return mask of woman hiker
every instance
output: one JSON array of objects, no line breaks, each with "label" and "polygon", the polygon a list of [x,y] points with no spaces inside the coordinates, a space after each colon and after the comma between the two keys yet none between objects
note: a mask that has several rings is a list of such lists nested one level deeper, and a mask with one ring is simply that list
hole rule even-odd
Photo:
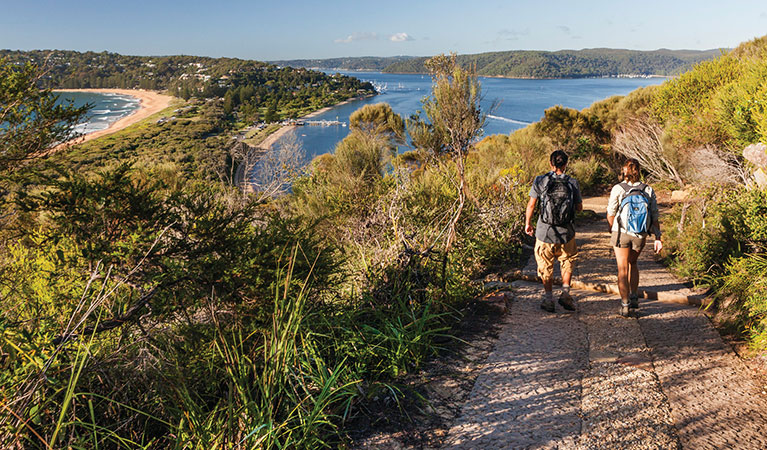
[{"label": "woman hiker", "polygon": [[623,181],[612,188],[607,209],[607,218],[612,231],[611,244],[613,246],[618,268],[618,284],[621,300],[620,315],[627,318],[631,309],[638,310],[638,295],[639,273],[637,261],[651,231],[655,236],[654,251],[660,253],[662,246],[657,199],[654,190],[648,185],[640,182],[640,163],[633,158],[626,161],[622,167],[621,174]]}]

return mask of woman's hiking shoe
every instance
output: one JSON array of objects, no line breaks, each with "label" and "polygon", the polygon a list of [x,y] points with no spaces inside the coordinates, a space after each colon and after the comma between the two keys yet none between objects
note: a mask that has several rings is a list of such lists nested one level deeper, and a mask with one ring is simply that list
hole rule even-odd
[{"label": "woman's hiking shoe", "polygon": [[574,301],[572,297],[569,293],[564,292],[563,291],[558,300],[558,303],[565,309],[569,311],[575,311],[575,305]]},{"label": "woman's hiking shoe", "polygon": [[545,297],[540,306],[541,308],[542,309],[548,312],[553,313],[555,312],[555,306],[553,300],[554,299],[547,299]]},{"label": "woman's hiking shoe", "polygon": [[631,306],[627,303],[623,303],[622,301],[619,313],[622,317],[629,317],[629,306]]},{"label": "woman's hiking shoe", "polygon": [[631,296],[629,302],[629,308],[632,309],[639,309],[638,296]]}]

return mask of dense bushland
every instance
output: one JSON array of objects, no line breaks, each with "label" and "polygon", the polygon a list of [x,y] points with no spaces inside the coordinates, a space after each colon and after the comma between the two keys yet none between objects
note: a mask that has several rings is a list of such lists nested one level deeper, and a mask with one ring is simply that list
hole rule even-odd
[{"label": "dense bushland", "polygon": [[[713,61],[703,63],[657,89],[644,120],[657,130],[653,139],[657,143],[643,156],[666,162],[655,173],[656,177],[675,184],[684,184],[691,194],[687,200],[677,205],[665,221],[671,263],[681,275],[711,288],[729,326],[747,337],[757,351],[767,349],[767,299],[764,295],[764,253],[767,248],[767,194],[764,176],[767,136],[767,93],[764,80],[767,73],[767,38],[763,37],[742,44],[731,52]],[[625,135],[636,138],[639,133]]]},{"label": "dense bushland", "polygon": [[[765,192],[750,175],[765,155],[763,147],[752,147],[745,161],[742,146],[766,140],[762,100],[765,39],[758,39],[663,85],[600,101],[580,112],[555,106],[538,123],[508,135],[479,138],[485,113],[479,109],[480,87],[475,74],[459,66],[453,57],[436,57],[429,64],[435,85],[420,114],[403,120],[386,105],[365,106],[351,118],[351,132],[334,153],[316,158],[306,171],[265,173],[278,187],[290,182],[293,189],[245,194],[232,187],[237,162],[219,135],[229,127],[223,99],[195,103],[172,123],[147,123],[46,159],[39,158],[84,112],[67,108],[55,109],[45,122],[17,120],[0,131],[0,137],[16,152],[0,166],[4,213],[0,231],[0,439],[9,448],[315,448],[342,445],[344,424],[373,404],[395,406],[409,395],[398,387],[398,377],[414,371],[451,339],[452,327],[473,294],[470,281],[492,265],[509,263],[519,256],[523,210],[532,177],[548,170],[547,155],[557,147],[572,154],[570,169],[586,193],[597,193],[614,181],[615,169],[625,155],[645,158],[648,179],[669,186],[687,186],[694,194],[663,220],[671,259],[681,274],[714,287],[721,306],[729,306],[734,326],[747,332],[758,349],[767,343],[764,283],[767,236]],[[37,87],[33,67],[2,66],[9,75],[0,79],[3,111],[15,100],[41,111],[52,109],[51,92]],[[410,152],[394,154],[409,136]]]},{"label": "dense bushland", "polygon": [[[221,126],[213,103],[200,104],[202,118],[168,125],[147,123],[103,140],[40,161],[39,154],[56,140],[38,140],[51,123],[20,123],[14,141],[30,159],[2,173],[4,208],[11,213],[2,217],[0,260],[0,437],[3,448],[312,448],[336,446],[344,441],[344,421],[365,412],[366,403],[397,405],[406,394],[397,385],[398,377],[413,371],[451,339],[451,329],[474,292],[469,282],[490,264],[507,263],[520,255],[521,217],[533,165],[520,165],[524,155],[485,143],[473,148],[484,117],[478,108],[479,86],[475,77],[444,56],[434,60],[435,91],[422,117],[403,120],[384,104],[363,108],[352,119],[352,132],[331,155],[318,158],[304,175],[291,179],[293,191],[277,197],[239,192],[228,180],[206,174],[208,169],[232,164],[210,127]],[[415,145],[409,156],[393,154],[407,128],[419,127],[426,146]],[[29,78],[22,84],[31,98],[52,98]],[[458,136],[445,131],[458,116],[466,125]],[[195,144],[176,160],[173,149],[183,150],[179,134]],[[81,112],[72,110],[67,124],[74,125]],[[112,159],[101,147],[112,149]]]}]

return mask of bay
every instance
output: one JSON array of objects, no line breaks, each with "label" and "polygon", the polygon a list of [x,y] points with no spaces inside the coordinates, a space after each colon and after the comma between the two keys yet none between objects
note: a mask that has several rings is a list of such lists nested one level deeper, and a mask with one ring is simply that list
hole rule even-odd
[{"label": "bay", "polygon": [[[598,101],[614,95],[625,95],[640,87],[661,84],[667,78],[596,78],[574,79],[513,79],[480,77],[483,99],[481,103],[483,109],[488,109],[495,100],[499,105],[489,116],[484,129],[484,135],[507,134],[542,119],[545,109],[558,105],[580,110]],[[312,119],[338,121],[348,124],[350,114],[367,104],[388,103],[395,112],[406,118],[420,110],[422,99],[430,94],[431,79],[428,75],[414,74],[395,74],[376,72],[340,71],[340,73],[371,82],[380,91],[379,95],[335,107]],[[309,158],[333,151],[335,147],[349,132],[348,126],[333,125],[329,126],[301,126],[295,131]]]}]

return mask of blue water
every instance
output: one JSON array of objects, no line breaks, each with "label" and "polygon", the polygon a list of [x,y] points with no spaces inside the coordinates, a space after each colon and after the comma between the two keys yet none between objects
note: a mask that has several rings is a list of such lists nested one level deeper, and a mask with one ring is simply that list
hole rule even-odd
[{"label": "blue water", "polygon": [[[582,110],[596,101],[615,95],[625,95],[639,87],[663,83],[664,78],[608,78],[528,80],[481,77],[483,98],[482,105],[486,110],[495,101],[499,102],[497,108],[489,116],[484,129],[484,135],[508,134],[540,119],[547,108],[558,105]],[[389,74],[377,72],[345,71],[341,73],[374,83],[380,95],[336,107],[316,117],[315,119],[338,120],[348,124],[350,115],[365,104],[388,103],[396,113],[408,118],[421,108],[423,98],[429,95],[431,87],[430,76],[417,74]],[[76,127],[76,131],[85,134],[108,128],[111,123],[134,112],[140,105],[138,99],[130,96],[84,92],[59,92],[59,103],[73,100],[75,107],[90,103],[94,105],[85,121]],[[297,128],[297,134],[309,158],[333,151],[335,147],[349,132],[348,127],[336,126],[306,126]]]},{"label": "blue water", "polygon": [[[486,110],[496,99],[500,104],[489,116],[484,129],[484,135],[507,134],[541,119],[547,108],[557,105],[578,109],[586,108],[596,101],[615,95],[625,95],[640,87],[662,83],[666,78],[605,78],[529,80],[480,77],[483,97],[482,105]],[[374,97],[339,106],[316,117],[316,119],[337,120],[348,123],[350,114],[366,104],[388,103],[397,114],[408,117],[420,109],[422,99],[430,94],[431,80],[428,75],[412,74],[391,74],[376,72],[343,71],[341,73],[372,82],[381,93]],[[297,134],[305,149],[308,157],[333,151],[337,143],[349,133],[348,127],[336,126],[321,127],[317,126],[305,126],[297,129]]]},{"label": "blue water", "polygon": [[74,131],[78,133],[86,134],[105,129],[109,127],[112,123],[135,112],[140,106],[140,101],[135,97],[125,95],[106,93],[76,92],[65,91],[55,93],[59,95],[57,103],[62,104],[72,104],[77,107],[90,103],[94,106],[87,115],[84,121],[76,126]]}]

